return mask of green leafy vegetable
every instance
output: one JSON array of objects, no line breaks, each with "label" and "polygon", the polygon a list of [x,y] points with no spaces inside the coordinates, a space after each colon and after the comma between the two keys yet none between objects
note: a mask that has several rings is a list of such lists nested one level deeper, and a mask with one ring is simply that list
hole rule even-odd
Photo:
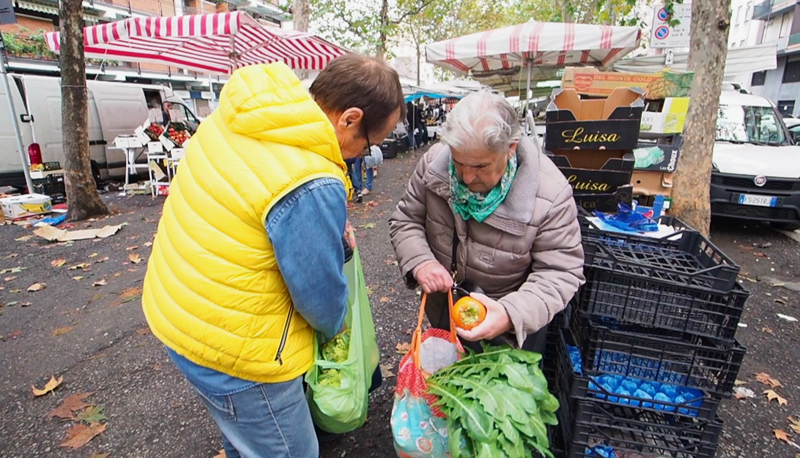
[{"label": "green leafy vegetable", "polygon": [[[321,353],[322,359],[330,362],[341,363],[345,362],[349,356],[350,338],[350,329],[347,329],[322,346]],[[341,386],[341,372],[337,369],[329,368],[327,369],[322,369],[317,380],[319,385],[332,386]]]},{"label": "green leafy vegetable", "polygon": [[538,455],[552,458],[547,431],[547,425],[558,425],[555,413],[559,406],[558,400],[548,392],[547,383],[539,366],[541,355],[508,347],[495,347],[484,345],[484,352],[479,354],[472,352],[457,362],[439,371],[427,380],[428,390],[439,398],[437,405],[447,417],[451,457],[456,458],[461,457],[480,458],[484,457],[527,458],[534,452]]}]

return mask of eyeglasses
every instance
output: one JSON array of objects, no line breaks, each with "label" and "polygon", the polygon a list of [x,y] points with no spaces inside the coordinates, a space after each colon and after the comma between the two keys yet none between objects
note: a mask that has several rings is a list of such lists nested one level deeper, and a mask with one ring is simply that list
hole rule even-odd
[{"label": "eyeglasses", "polygon": [[361,125],[362,127],[362,134],[366,141],[366,148],[361,153],[362,157],[371,155],[371,145],[369,139],[369,131],[366,124],[366,120],[362,117]]}]

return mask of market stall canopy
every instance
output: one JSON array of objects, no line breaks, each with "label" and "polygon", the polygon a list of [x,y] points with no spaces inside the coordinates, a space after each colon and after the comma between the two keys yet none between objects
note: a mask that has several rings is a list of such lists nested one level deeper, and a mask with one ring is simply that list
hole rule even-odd
[{"label": "market stall canopy", "polygon": [[[343,55],[348,51],[310,34],[263,26],[244,12],[231,12],[226,13],[169,17],[137,17],[84,28],[84,42],[86,58],[133,62],[144,62],[162,64],[200,72],[216,74],[231,74],[235,69],[249,65],[282,61],[294,69],[320,70],[337,57]],[[46,44],[54,52],[59,53],[60,35],[57,31],[45,34]]]},{"label": "market stall canopy", "polygon": [[631,51],[639,47],[641,31],[636,27],[605,26],[584,24],[532,22],[474,34],[434,43],[426,47],[427,61],[463,75],[468,74],[481,83],[500,91],[515,91],[526,87],[528,81],[522,69],[528,67],[531,81],[561,79],[557,72],[566,66],[593,66],[607,69]]},{"label": "market stall canopy", "polygon": [[[777,45],[773,43],[741,48],[732,48],[728,50],[724,76],[731,76],[776,69],[777,65]],[[655,55],[653,56],[645,56],[622,60],[613,65],[615,71],[633,73],[657,73],[665,68],[665,55]],[[683,72],[687,71],[688,53],[674,53],[673,64],[668,67],[674,71]]]},{"label": "market stall canopy", "polygon": [[429,90],[422,88],[418,88],[418,90],[413,93],[403,95],[406,102],[410,101],[414,101],[418,100],[423,97],[433,99],[453,98],[462,99],[465,95],[460,93],[456,93],[444,91],[435,91]]}]

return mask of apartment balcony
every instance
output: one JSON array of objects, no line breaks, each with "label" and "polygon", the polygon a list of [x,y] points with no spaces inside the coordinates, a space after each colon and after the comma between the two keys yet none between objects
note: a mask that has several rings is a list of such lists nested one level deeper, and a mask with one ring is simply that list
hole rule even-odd
[{"label": "apartment balcony", "polygon": [[[785,49],[783,50],[783,54],[794,54],[800,52],[800,33],[796,33],[788,37],[787,45]],[[780,49],[779,52],[780,54]]]},{"label": "apartment balcony", "polygon": [[795,6],[800,0],[766,0],[757,4],[756,4],[753,10],[753,19],[760,20],[764,20],[771,16],[782,14],[794,8]]}]

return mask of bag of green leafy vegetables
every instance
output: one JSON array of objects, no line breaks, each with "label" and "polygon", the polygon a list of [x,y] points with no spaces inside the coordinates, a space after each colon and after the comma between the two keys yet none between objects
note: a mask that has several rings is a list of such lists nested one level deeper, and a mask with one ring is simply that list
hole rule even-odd
[{"label": "bag of green leafy vegetables", "polygon": [[525,458],[542,456],[552,458],[546,425],[558,425],[555,413],[559,407],[558,401],[548,390],[547,383],[539,365],[542,358],[540,354],[512,348],[483,345],[483,352],[479,354],[471,351],[455,363],[438,371],[426,380],[428,392],[439,398],[435,405],[446,415],[450,458],[466,457],[489,458],[503,457],[512,458]]},{"label": "bag of green leafy vegetables", "polygon": [[359,254],[357,248],[351,261],[343,267],[348,280],[349,296],[346,320],[347,329],[329,342],[319,345],[320,334],[315,335],[315,345],[316,351],[314,364],[304,377],[308,385],[307,396],[312,417],[318,427],[330,433],[345,433],[356,429],[365,423],[367,415],[369,398],[368,393],[372,380],[372,375],[378,365],[379,355],[375,330]]}]

